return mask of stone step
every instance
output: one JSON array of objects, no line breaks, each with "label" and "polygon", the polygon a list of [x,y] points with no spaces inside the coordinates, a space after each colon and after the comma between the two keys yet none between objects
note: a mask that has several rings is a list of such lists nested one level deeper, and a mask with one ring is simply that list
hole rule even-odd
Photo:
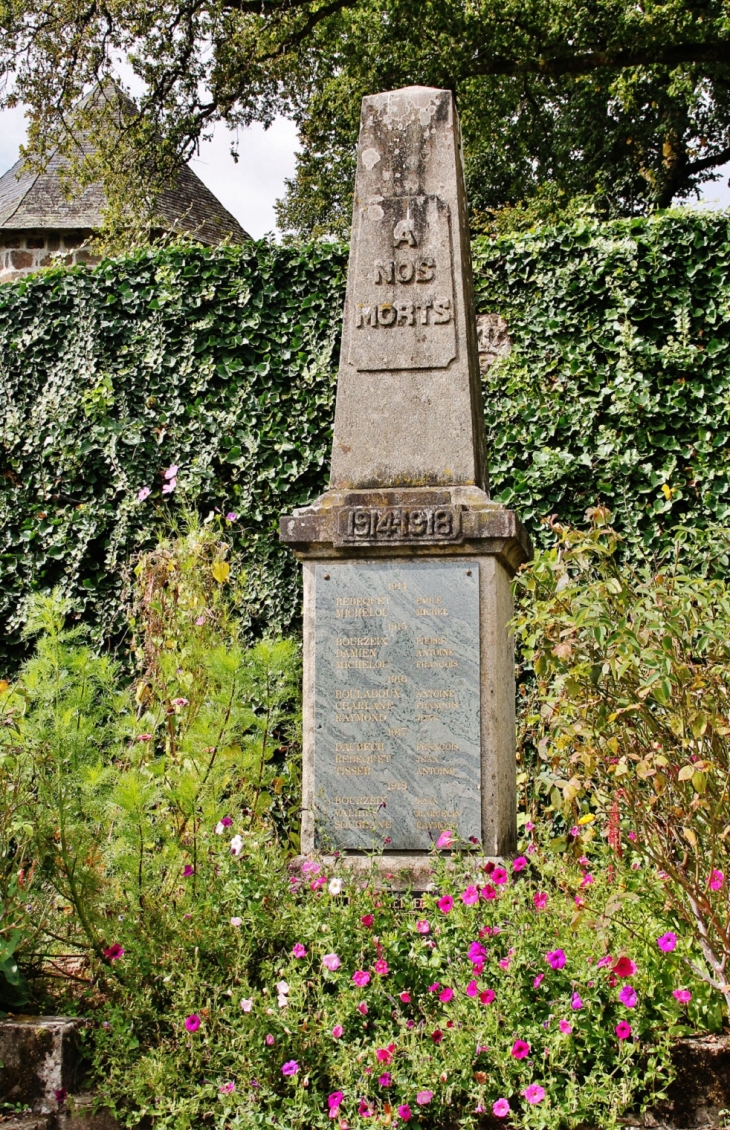
[{"label": "stone step", "polygon": [[78,1033],[83,1021],[65,1017],[37,1017],[15,1016],[0,1021],[0,1101],[12,1105],[28,1106],[36,1114],[51,1114],[58,1110],[57,1093],[71,1094],[81,1089],[82,1066],[79,1051]]}]

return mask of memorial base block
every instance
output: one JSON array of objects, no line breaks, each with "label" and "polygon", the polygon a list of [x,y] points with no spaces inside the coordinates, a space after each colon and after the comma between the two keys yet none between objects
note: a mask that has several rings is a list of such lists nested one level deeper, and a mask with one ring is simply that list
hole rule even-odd
[{"label": "memorial base block", "polygon": [[357,873],[424,890],[430,885],[430,850],[446,828],[487,858],[512,853],[516,841],[514,677],[513,648],[508,626],[512,614],[511,577],[530,552],[529,541],[515,514],[495,505],[476,487],[331,492],[281,521],[281,536],[304,564],[304,667],[302,852],[331,856],[336,850]]}]

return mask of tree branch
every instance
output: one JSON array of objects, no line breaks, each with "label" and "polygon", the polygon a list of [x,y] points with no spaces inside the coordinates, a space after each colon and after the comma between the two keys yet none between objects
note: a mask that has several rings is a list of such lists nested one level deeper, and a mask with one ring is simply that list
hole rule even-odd
[{"label": "tree branch", "polygon": [[604,69],[623,69],[644,66],[668,66],[672,67],[694,63],[716,64],[727,64],[730,59],[730,40],[719,40],[709,43],[689,43],[663,47],[577,53],[573,55],[521,59],[497,56],[481,61],[475,58],[472,76],[532,74],[556,77],[588,73]]}]

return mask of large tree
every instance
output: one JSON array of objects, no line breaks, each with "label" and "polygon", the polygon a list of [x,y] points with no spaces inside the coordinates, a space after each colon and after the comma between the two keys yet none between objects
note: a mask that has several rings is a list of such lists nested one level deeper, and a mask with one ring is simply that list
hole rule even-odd
[{"label": "large tree", "polygon": [[[217,120],[243,125],[285,113],[297,120],[303,144],[296,175],[280,208],[281,222],[301,234],[344,231],[349,219],[353,161],[361,96],[368,92],[417,83],[451,88],[457,96],[463,127],[472,205],[482,215],[522,201],[564,205],[577,198],[590,200],[604,214],[631,214],[686,198],[730,159],[730,0],[369,0],[158,0],[0,0],[0,64],[31,111],[30,158],[42,161],[50,148],[63,143],[72,153],[81,136],[93,135],[97,154],[81,176],[105,175],[112,200],[121,208],[151,206],[156,186],[178,160],[186,158]],[[115,61],[126,56],[146,87],[137,113],[119,113],[112,98],[90,99],[81,117],[69,113],[77,99],[95,83],[114,75]]]}]

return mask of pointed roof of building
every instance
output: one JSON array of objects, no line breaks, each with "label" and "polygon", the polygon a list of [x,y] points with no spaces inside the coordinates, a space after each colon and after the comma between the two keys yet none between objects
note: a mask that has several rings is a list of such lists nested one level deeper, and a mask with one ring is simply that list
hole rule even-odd
[{"label": "pointed roof of building", "polygon": [[[0,231],[98,229],[102,226],[105,200],[102,184],[92,184],[70,200],[64,192],[63,175],[67,167],[65,158],[55,152],[42,173],[24,170],[22,158],[0,178]],[[182,165],[175,178],[160,194],[155,210],[170,231],[189,235],[205,244],[215,245],[228,238],[238,244],[251,238],[234,217],[186,164]]]}]

